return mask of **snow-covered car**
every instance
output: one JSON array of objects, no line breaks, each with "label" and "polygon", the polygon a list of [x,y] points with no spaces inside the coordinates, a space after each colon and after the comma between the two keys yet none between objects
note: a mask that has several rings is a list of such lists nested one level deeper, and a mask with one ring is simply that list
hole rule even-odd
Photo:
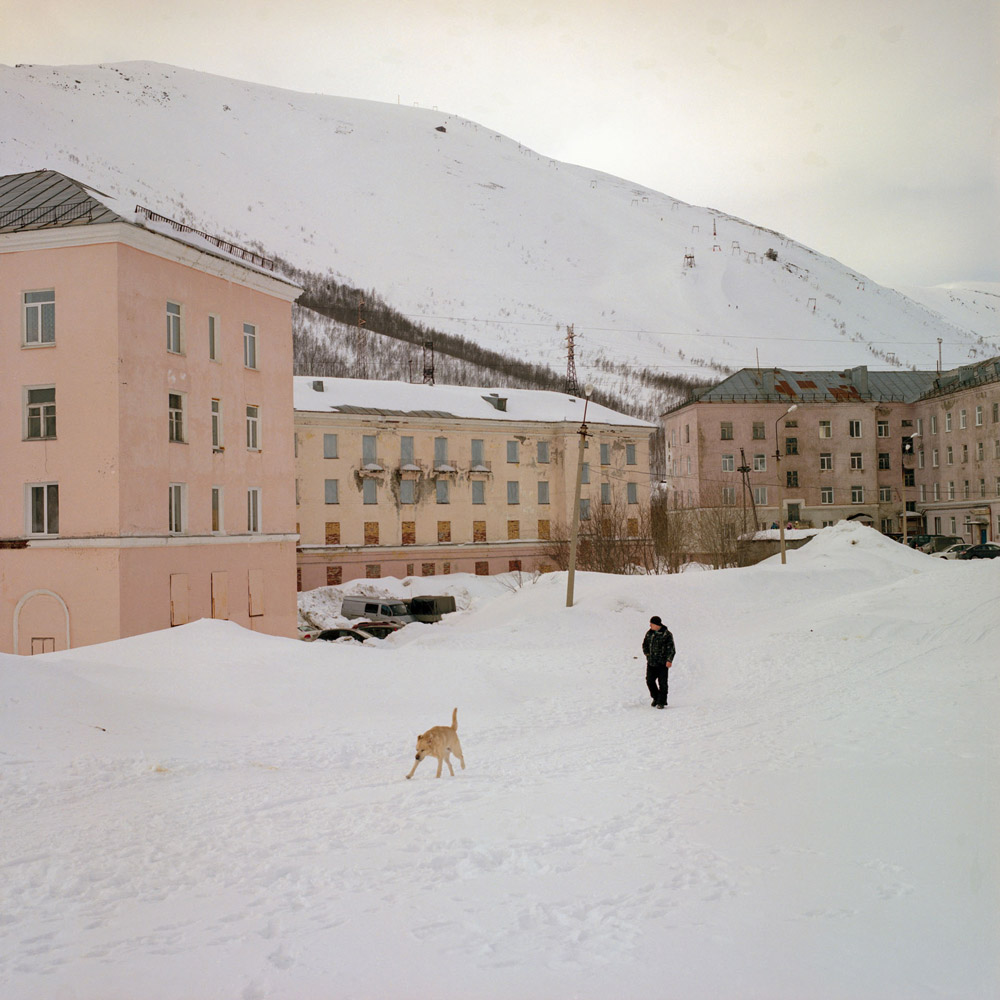
[{"label": "snow-covered car", "polygon": [[986,558],[990,559],[1000,557],[1000,544],[992,542],[987,542],[976,545],[971,545],[957,557],[963,560]]},{"label": "snow-covered car", "polygon": [[358,630],[363,631],[382,640],[405,626],[401,624],[392,622],[376,622],[362,621],[354,623],[354,628]]},{"label": "snow-covered car", "polygon": [[313,626],[299,623],[298,628],[298,632],[299,638],[305,641],[314,641],[322,630]]},{"label": "snow-covered car", "polygon": [[374,638],[371,634],[356,628],[346,627],[335,628],[322,630],[316,637],[317,641],[340,641],[342,640],[364,642]]},{"label": "snow-covered car", "polygon": [[958,543],[951,545],[945,549],[939,552],[932,553],[933,556],[945,559],[955,559],[959,558],[960,554],[970,547],[970,543]]}]

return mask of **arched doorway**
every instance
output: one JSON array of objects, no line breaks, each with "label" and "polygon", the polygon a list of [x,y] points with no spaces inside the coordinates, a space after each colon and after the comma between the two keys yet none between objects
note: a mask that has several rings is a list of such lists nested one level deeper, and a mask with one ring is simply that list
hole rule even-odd
[{"label": "arched doorway", "polygon": [[24,594],[15,606],[13,627],[14,651],[23,656],[66,649],[70,648],[70,627],[68,606],[59,595],[49,590],[39,589]]}]

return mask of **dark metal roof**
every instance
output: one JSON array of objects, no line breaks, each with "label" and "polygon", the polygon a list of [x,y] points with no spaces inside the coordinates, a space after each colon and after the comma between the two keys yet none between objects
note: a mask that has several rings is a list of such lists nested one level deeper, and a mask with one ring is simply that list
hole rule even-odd
[{"label": "dark metal roof", "polygon": [[691,401],[706,402],[789,402],[794,401],[823,403],[857,401],[912,402],[933,387],[936,373],[907,371],[869,371],[864,365],[842,371],[821,371],[799,372],[779,368],[743,369],[719,383],[696,394]]},{"label": "dark metal roof", "polygon": [[108,196],[56,171],[42,170],[0,177],[0,232],[14,232],[113,222],[126,221],[94,196]]}]

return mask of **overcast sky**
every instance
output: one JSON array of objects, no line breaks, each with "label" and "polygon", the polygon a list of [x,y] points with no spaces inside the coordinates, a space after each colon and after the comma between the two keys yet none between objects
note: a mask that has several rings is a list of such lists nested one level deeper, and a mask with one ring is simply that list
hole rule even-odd
[{"label": "overcast sky", "polygon": [[613,173],[691,203],[717,208],[780,232],[896,288],[961,280],[1000,280],[1000,109],[1000,4],[995,0],[468,0],[34,0],[0,0],[0,63],[68,64],[151,60],[297,90],[431,107],[476,120],[549,156]]}]

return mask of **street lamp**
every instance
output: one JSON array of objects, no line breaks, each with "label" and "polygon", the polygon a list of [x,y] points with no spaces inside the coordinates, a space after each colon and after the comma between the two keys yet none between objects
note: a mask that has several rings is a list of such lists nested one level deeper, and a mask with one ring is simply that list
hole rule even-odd
[{"label": "street lamp", "polygon": [[[902,474],[902,511],[901,515],[903,532],[903,544],[908,545],[908,514],[906,504],[906,470],[905,465],[901,458]],[[913,450],[912,439],[921,435],[919,429],[909,436],[909,452],[907,452],[907,446],[904,442],[903,451],[903,458],[907,453],[912,454]]]},{"label": "street lamp", "polygon": [[586,415],[590,397],[594,388],[592,384],[586,383],[583,388],[585,403],[582,421],[578,432],[579,436],[578,462],[577,467],[568,568],[566,607],[572,607],[574,598],[575,569],[576,565],[580,515],[580,503],[582,487],[582,476],[587,433]]},{"label": "street lamp", "polygon": [[775,420],[776,462],[778,477],[778,507],[779,529],[781,563],[786,565],[785,524],[783,506],[782,483],[780,473],[781,452],[778,437],[778,425],[783,418],[797,409],[797,404],[793,404]]}]

